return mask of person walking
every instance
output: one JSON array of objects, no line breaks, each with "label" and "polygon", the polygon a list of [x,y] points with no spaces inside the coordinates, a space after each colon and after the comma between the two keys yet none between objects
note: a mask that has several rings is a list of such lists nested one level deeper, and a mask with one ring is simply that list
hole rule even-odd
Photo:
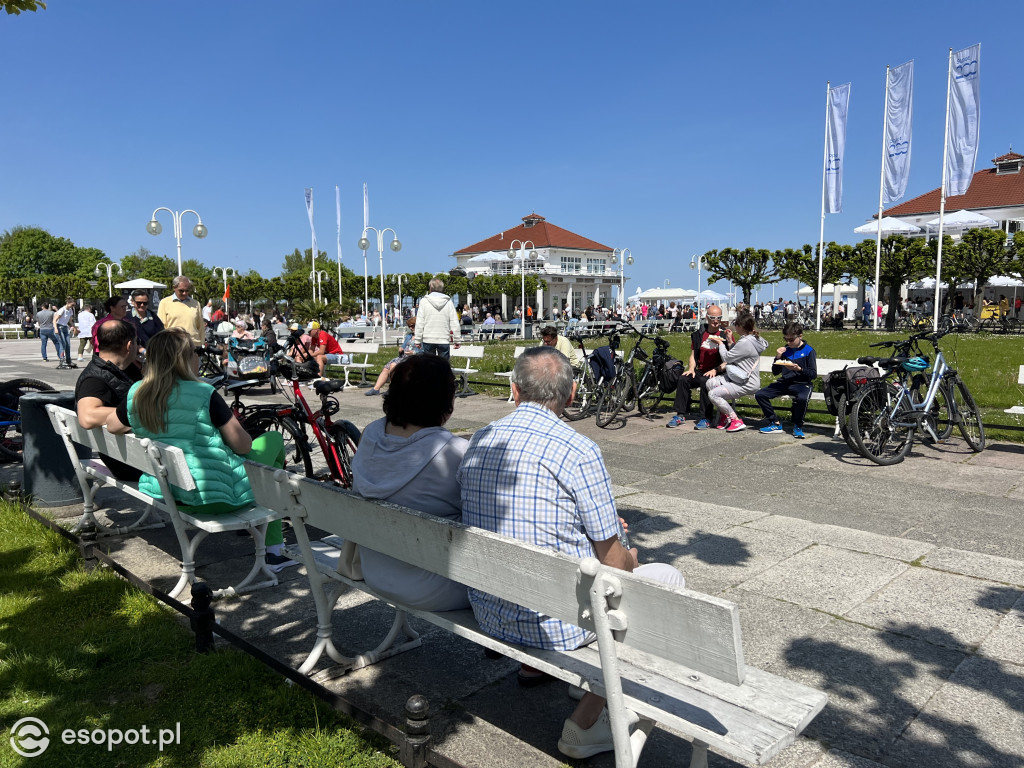
[{"label": "person walking", "polygon": [[58,352],[62,359],[57,369],[72,369],[77,367],[71,359],[70,327],[75,318],[75,301],[73,297],[67,297],[65,305],[55,313],[54,321],[60,341],[62,352]]},{"label": "person walking", "polygon": [[62,356],[62,348],[61,343],[55,323],[56,314],[50,307],[50,303],[44,301],[41,306],[36,315],[36,320],[39,330],[39,335],[41,342],[41,354],[44,361],[49,362],[47,340],[52,341],[57,353],[58,361]]},{"label": "person walking", "polygon": [[78,361],[83,361],[83,354],[87,343],[90,348],[90,354],[95,354],[96,351],[92,344],[92,328],[96,321],[96,318],[91,305],[85,305],[77,318],[77,324],[79,344],[78,353]]},{"label": "person walking", "polygon": [[420,301],[414,337],[415,345],[421,348],[424,353],[437,355],[446,359],[450,359],[450,348],[455,339],[461,339],[460,316],[448,295],[443,293],[444,284],[440,279],[434,278],[428,283],[429,294]]}]

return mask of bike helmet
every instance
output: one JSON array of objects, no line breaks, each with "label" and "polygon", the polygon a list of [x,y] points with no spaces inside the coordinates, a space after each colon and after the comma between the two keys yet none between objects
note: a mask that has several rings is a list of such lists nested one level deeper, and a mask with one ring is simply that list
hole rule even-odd
[{"label": "bike helmet", "polygon": [[930,364],[926,358],[919,356],[915,356],[904,361],[901,366],[905,371],[912,372],[920,372],[926,370]]}]

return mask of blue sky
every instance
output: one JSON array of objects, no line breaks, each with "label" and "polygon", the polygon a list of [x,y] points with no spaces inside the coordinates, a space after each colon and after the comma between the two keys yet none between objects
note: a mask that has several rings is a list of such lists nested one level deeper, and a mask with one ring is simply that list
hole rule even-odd
[{"label": "blue sky", "polygon": [[49,0],[47,11],[0,17],[0,59],[4,70],[0,157],[0,232],[17,225],[39,226],[117,259],[141,247],[175,256],[170,216],[161,213],[164,233],[152,238],[143,228],[156,206],[198,210],[211,233],[201,242],[189,234],[195,220],[186,216],[183,254],[209,265],[277,274],[285,253],[311,245],[302,189],[313,186],[318,245],[336,259],[335,184],[341,187],[343,258],[348,266],[361,273],[362,183],[369,184],[370,225],[395,228],[405,248],[385,255],[386,272],[449,269],[451,252],[517,224],[533,210],[553,223],[634,255],[627,292],[662,285],[695,287],[689,256],[715,247],[798,247],[819,237],[825,82],[852,82],[842,213],[826,217],[825,240],[858,242],[852,231],[877,209],[885,66],[915,60],[914,131],[908,199],[940,185],[948,50],[982,42],[980,170],[1012,144],[1024,151],[1019,90],[1024,51],[1018,40],[1019,2],[854,3],[508,2],[337,2]]}]

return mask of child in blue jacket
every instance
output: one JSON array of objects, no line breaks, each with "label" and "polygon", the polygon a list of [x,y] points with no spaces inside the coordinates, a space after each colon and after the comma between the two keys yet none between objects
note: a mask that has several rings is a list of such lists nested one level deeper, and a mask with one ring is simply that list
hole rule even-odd
[{"label": "child in blue jacket", "polygon": [[817,375],[815,350],[802,340],[803,328],[800,323],[788,323],[783,330],[786,346],[778,348],[772,367],[773,375],[781,375],[779,379],[756,393],[755,398],[769,424],[759,430],[764,434],[783,434],[781,423],[771,405],[771,400],[787,394],[792,398],[793,437],[800,439],[805,437],[802,429],[813,382]]}]

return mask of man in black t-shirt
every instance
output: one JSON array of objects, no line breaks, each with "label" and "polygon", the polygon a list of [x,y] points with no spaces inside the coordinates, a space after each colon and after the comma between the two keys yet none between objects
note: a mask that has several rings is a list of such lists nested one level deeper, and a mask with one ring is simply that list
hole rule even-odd
[{"label": "man in black t-shirt", "polygon": [[[76,408],[80,425],[89,429],[104,425],[108,417],[119,404],[126,401],[127,394],[132,385],[142,378],[141,370],[136,364],[137,344],[134,325],[122,320],[109,319],[97,331],[97,353],[83,371],[76,384],[75,391]],[[113,475],[123,481],[136,481],[141,475],[141,471],[105,456],[101,456]]]}]

